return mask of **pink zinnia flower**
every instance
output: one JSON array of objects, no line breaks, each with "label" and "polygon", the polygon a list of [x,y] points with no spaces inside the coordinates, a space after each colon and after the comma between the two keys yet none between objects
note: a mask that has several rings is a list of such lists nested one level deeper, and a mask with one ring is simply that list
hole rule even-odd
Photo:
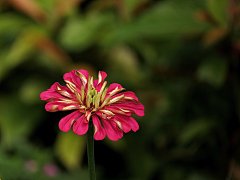
[{"label": "pink zinnia flower", "polygon": [[74,133],[81,135],[85,134],[88,130],[90,117],[92,117],[94,128],[94,140],[102,140],[107,135],[110,140],[116,141],[123,137],[123,131],[126,133],[132,130],[135,132],[139,129],[139,125],[131,116],[132,112],[142,117],[144,114],[144,107],[138,100],[134,93],[129,91],[120,93],[118,92],[125,90],[120,84],[114,83],[109,86],[109,88],[106,87],[107,82],[103,80],[108,76],[105,72],[99,70],[98,80],[93,81],[93,77],[88,75],[86,70],[81,69],[79,70],[74,70],[68,73],[64,74],[64,79],[67,87],[62,86],[57,82],[52,85],[50,89],[41,93],[40,95],[41,99],[47,102],[45,109],[50,112],[73,110],[76,110],[59,121],[59,129],[65,132],[69,131],[72,125]]}]

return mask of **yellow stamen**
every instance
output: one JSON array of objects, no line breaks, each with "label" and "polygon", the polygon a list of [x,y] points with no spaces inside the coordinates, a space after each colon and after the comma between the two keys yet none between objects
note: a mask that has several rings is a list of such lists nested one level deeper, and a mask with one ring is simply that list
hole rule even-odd
[{"label": "yellow stamen", "polygon": [[81,86],[81,94],[82,102],[84,102],[85,93],[84,88],[84,86]]},{"label": "yellow stamen", "polygon": [[103,92],[101,98],[101,102],[103,102],[105,97],[107,93],[108,88],[106,88]]},{"label": "yellow stamen", "polygon": [[125,97],[123,96],[125,95],[121,95],[121,96],[116,97],[110,100],[107,104],[108,105],[116,102]]},{"label": "yellow stamen", "polygon": [[111,97],[107,97],[109,98],[106,98],[100,107],[101,108],[105,106],[111,99]]}]

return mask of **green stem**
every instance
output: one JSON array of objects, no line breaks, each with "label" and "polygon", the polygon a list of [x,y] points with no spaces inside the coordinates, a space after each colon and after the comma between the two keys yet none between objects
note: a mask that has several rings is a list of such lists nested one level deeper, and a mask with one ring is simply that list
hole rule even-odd
[{"label": "green stem", "polygon": [[87,148],[88,160],[88,164],[89,174],[90,180],[96,180],[95,166],[94,157],[94,144],[93,133],[94,129],[93,128],[93,123],[91,119],[89,122],[89,128],[87,134]]}]

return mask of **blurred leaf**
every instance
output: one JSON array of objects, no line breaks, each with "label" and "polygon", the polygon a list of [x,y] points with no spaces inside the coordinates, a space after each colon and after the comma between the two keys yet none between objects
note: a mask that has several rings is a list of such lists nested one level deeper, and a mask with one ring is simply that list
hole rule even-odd
[{"label": "blurred leaf", "polygon": [[188,7],[179,3],[163,2],[158,3],[153,7],[144,12],[136,21],[132,23],[127,25],[123,25],[120,27],[116,27],[115,31],[114,31],[108,35],[103,43],[106,45],[112,45],[118,43],[128,42],[135,39],[150,38],[154,38],[158,37],[163,38],[172,38],[177,36],[192,33],[190,34],[199,33],[204,31],[210,26],[202,22],[197,22],[193,15],[195,9],[191,9],[191,7]]},{"label": "blurred leaf", "polygon": [[19,91],[19,94],[21,101],[27,104],[32,104],[38,102],[39,102],[39,94],[43,91],[46,86],[47,83],[43,80],[39,78],[34,77],[36,78],[31,77],[31,78],[22,83],[21,87]]},{"label": "blurred leaf", "polygon": [[61,0],[37,0],[37,1],[41,6],[42,7],[49,12],[53,11],[53,6],[54,8],[55,3],[59,2]]},{"label": "blurred leaf", "polygon": [[125,4],[126,8],[127,6],[128,11],[130,11],[130,12],[134,10],[138,5],[144,3],[144,2],[148,2],[150,0],[123,0]]},{"label": "blurred leaf", "polygon": [[[60,17],[65,16],[66,14],[70,14],[68,13],[75,10],[73,9],[77,7],[79,3],[83,2],[85,0],[67,0],[69,1],[61,0],[57,0],[57,3],[55,4],[55,8],[57,12]],[[48,0],[43,0],[46,1]]]},{"label": "blurred leaf", "polygon": [[35,32],[35,36],[34,39],[32,39],[34,45],[41,51],[50,57],[51,59],[52,60],[64,69],[70,65],[71,61],[70,57],[66,54],[64,50],[59,47],[53,40],[49,38],[46,34],[42,33]]},{"label": "blurred leaf", "polygon": [[26,173],[23,167],[23,160],[22,160],[19,158],[10,158],[5,155],[6,154],[1,154],[0,157],[0,170],[1,168],[0,175],[1,179],[7,179],[11,180],[16,179],[19,177],[23,177],[26,176]]},{"label": "blurred leaf", "polygon": [[[36,149],[36,147],[30,145],[30,144],[25,143],[24,142],[20,148],[21,153],[15,154],[11,156],[5,154],[4,152],[0,152],[0,175],[1,179],[16,180],[24,179],[25,180],[70,180],[68,179],[75,180],[80,180],[78,179],[88,180],[88,171],[85,169],[82,170],[78,169],[78,170],[71,173],[66,172],[62,172],[60,168],[59,168],[53,163],[51,164],[55,165],[58,170],[56,174],[51,176],[46,174],[44,170],[44,166],[50,162],[53,157],[53,155],[47,153],[49,152],[44,149]],[[0,149],[0,151],[2,151],[2,149]]]},{"label": "blurred leaf", "polygon": [[1,107],[0,112],[0,122],[1,136],[2,144],[6,147],[12,147],[12,145],[24,139],[32,132],[40,117],[40,110],[31,106],[27,106],[23,104],[19,100],[16,96],[10,96],[12,97],[7,97],[1,98],[0,107]]},{"label": "blurred leaf", "polygon": [[[5,14],[1,14],[0,19],[0,34],[1,40],[5,40],[3,39],[9,37],[11,38],[12,34],[16,34],[18,33],[29,24],[30,24],[30,21],[18,15],[11,13],[3,13]],[[0,44],[2,43],[0,40]]]},{"label": "blurred leaf", "polygon": [[86,148],[86,143],[85,136],[78,136],[78,135],[73,133],[71,129],[70,131],[66,133],[61,131],[59,131],[55,146],[55,150],[58,157],[62,162],[64,166],[70,170],[73,170],[79,167],[79,166],[83,160],[83,158]]},{"label": "blurred leaf", "polygon": [[218,28],[214,28],[210,30],[204,35],[204,39],[203,40],[206,45],[211,45],[219,41],[226,35],[227,31],[225,29],[217,27]]},{"label": "blurred leaf", "polygon": [[39,148],[33,144],[28,143],[30,142],[25,141],[21,141],[21,142],[16,143],[15,147],[16,149],[16,155],[19,157],[23,157],[23,158],[25,161],[32,160],[37,162],[39,166],[41,166],[52,161],[53,161],[52,151],[48,149]]},{"label": "blurred leaf", "polygon": [[221,87],[224,83],[227,75],[228,67],[227,61],[225,59],[216,57],[213,56],[213,57],[208,58],[203,61],[198,68],[197,73],[197,78],[198,76],[199,80],[204,81],[216,87]]},{"label": "blurred leaf", "polygon": [[[111,76],[114,76],[115,81],[119,81],[120,82],[123,78],[126,79],[126,83],[127,82],[133,86],[140,82],[142,80],[141,73],[138,67],[139,65],[138,60],[135,53],[129,48],[125,46],[117,46],[110,51],[109,60],[109,66],[111,67],[108,72],[111,73]],[[119,76],[119,72],[121,72],[122,76],[120,78]],[[118,73],[117,74],[114,72],[118,72]]]},{"label": "blurred leaf", "polygon": [[45,22],[47,20],[46,17],[46,12],[41,8],[43,7],[39,6],[38,2],[34,0],[20,0],[22,1],[16,0],[8,0],[11,5],[23,12],[27,14],[34,19],[41,22]]},{"label": "blurred leaf", "polygon": [[92,1],[90,5],[86,8],[88,8],[87,10],[91,13],[99,13],[109,8],[110,8],[114,7],[115,3],[115,1],[109,0],[95,0],[97,1]]},{"label": "blurred leaf", "polygon": [[194,140],[195,139],[202,138],[207,134],[210,132],[213,127],[214,123],[208,119],[200,119],[188,123],[178,138],[178,142],[182,144],[187,144]]},{"label": "blurred leaf", "polygon": [[227,22],[228,18],[228,17],[227,13],[229,0],[206,0],[206,3],[209,11],[215,20],[220,24],[225,27],[227,26],[228,20]]},{"label": "blurred leaf", "polygon": [[67,49],[70,50],[82,50],[88,47],[98,40],[99,36],[102,32],[101,32],[103,29],[112,18],[107,14],[99,14],[95,15],[87,16],[86,18],[82,17],[74,18],[70,19],[66,25],[62,30],[61,34],[60,35],[60,41],[63,46]]},{"label": "blurred leaf", "polygon": [[0,61],[0,81],[4,76],[4,75],[21,63],[26,60],[29,55],[31,54],[32,50],[33,50],[32,45],[30,42],[30,37],[31,39],[32,34],[26,31],[14,42],[8,54],[5,58]]}]

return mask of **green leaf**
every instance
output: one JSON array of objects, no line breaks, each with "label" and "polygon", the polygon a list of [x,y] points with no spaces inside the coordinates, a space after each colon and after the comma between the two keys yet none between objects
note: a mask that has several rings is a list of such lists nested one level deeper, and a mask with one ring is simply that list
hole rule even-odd
[{"label": "green leaf", "polygon": [[30,77],[32,78],[28,79],[22,83],[22,84],[19,91],[19,96],[22,102],[26,103],[27,104],[33,104],[37,102],[39,102],[39,94],[43,91],[44,91],[47,86],[46,84],[47,84],[44,80],[39,78],[34,77]]},{"label": "green leaf", "polygon": [[125,6],[124,8],[126,9],[122,10],[126,13],[127,13],[127,15],[131,17],[131,14],[133,14],[137,7],[144,3],[146,3],[150,1],[151,0],[122,0],[125,2],[123,3]]},{"label": "green leaf", "polygon": [[1,107],[0,112],[0,123],[1,135],[2,143],[5,147],[10,148],[16,143],[21,140],[24,140],[34,129],[34,128],[38,121],[41,116],[40,111],[40,109],[34,108],[23,104],[17,97],[12,95],[13,96],[1,98],[0,107]]},{"label": "green leaf", "polygon": [[5,14],[1,14],[0,19],[0,37],[2,38],[6,38],[7,35],[17,34],[18,33],[28,25],[32,22],[18,15],[16,15],[12,13],[3,13]]},{"label": "green leaf", "polygon": [[206,0],[207,7],[209,11],[215,20],[220,24],[225,27],[226,26],[227,26],[228,15],[227,13],[229,0]]},{"label": "green leaf", "polygon": [[41,4],[41,6],[45,9],[50,12],[53,11],[54,5],[59,1],[61,0],[37,0],[37,3]]},{"label": "green leaf", "polygon": [[135,39],[150,38],[158,38],[156,37],[165,38],[170,38],[185,34],[202,32],[206,30],[209,26],[207,23],[199,22],[194,18],[195,8],[185,6],[179,3],[165,2],[157,3],[153,8],[149,9],[142,14],[136,21],[126,25],[125,24],[120,27],[116,27],[115,31],[114,31],[107,36],[103,44],[107,45],[111,45],[117,43],[129,42]]},{"label": "green leaf", "polygon": [[30,43],[29,39],[32,33],[27,31],[23,33],[15,40],[7,54],[0,62],[0,80],[11,70],[20,64],[27,59],[33,50],[32,43]]},{"label": "green leaf", "polygon": [[69,21],[63,29],[60,35],[60,41],[61,43],[66,49],[71,50],[81,50],[86,48],[93,44],[93,43],[97,41],[97,40],[101,34],[104,28],[111,18],[112,17],[104,14],[100,15],[99,14],[97,15],[92,15],[88,16],[85,18],[81,17],[75,18],[70,19]]},{"label": "green leaf", "polygon": [[227,61],[224,59],[216,57],[210,57],[202,62],[198,68],[197,72],[197,76],[199,80],[206,82],[216,87],[220,87],[224,84],[227,74],[228,68]]},{"label": "green leaf", "polygon": [[66,133],[61,131],[59,131],[55,146],[55,151],[58,157],[62,162],[64,166],[70,170],[73,170],[78,168],[83,160],[83,158],[86,148],[86,141],[85,136],[78,136],[78,135],[73,133],[71,129],[70,131]]},{"label": "green leaf", "polygon": [[[125,84],[127,81],[130,85],[134,86],[135,85],[138,83],[142,83],[143,78],[142,77],[143,72],[139,70],[139,63],[135,53],[131,49],[126,46],[117,46],[111,50],[109,54],[109,64],[111,68],[110,68],[108,72],[110,72],[112,77],[110,78],[116,79],[113,81],[121,81],[124,77],[126,80]],[[119,73],[123,74],[122,75],[120,78]]]}]

